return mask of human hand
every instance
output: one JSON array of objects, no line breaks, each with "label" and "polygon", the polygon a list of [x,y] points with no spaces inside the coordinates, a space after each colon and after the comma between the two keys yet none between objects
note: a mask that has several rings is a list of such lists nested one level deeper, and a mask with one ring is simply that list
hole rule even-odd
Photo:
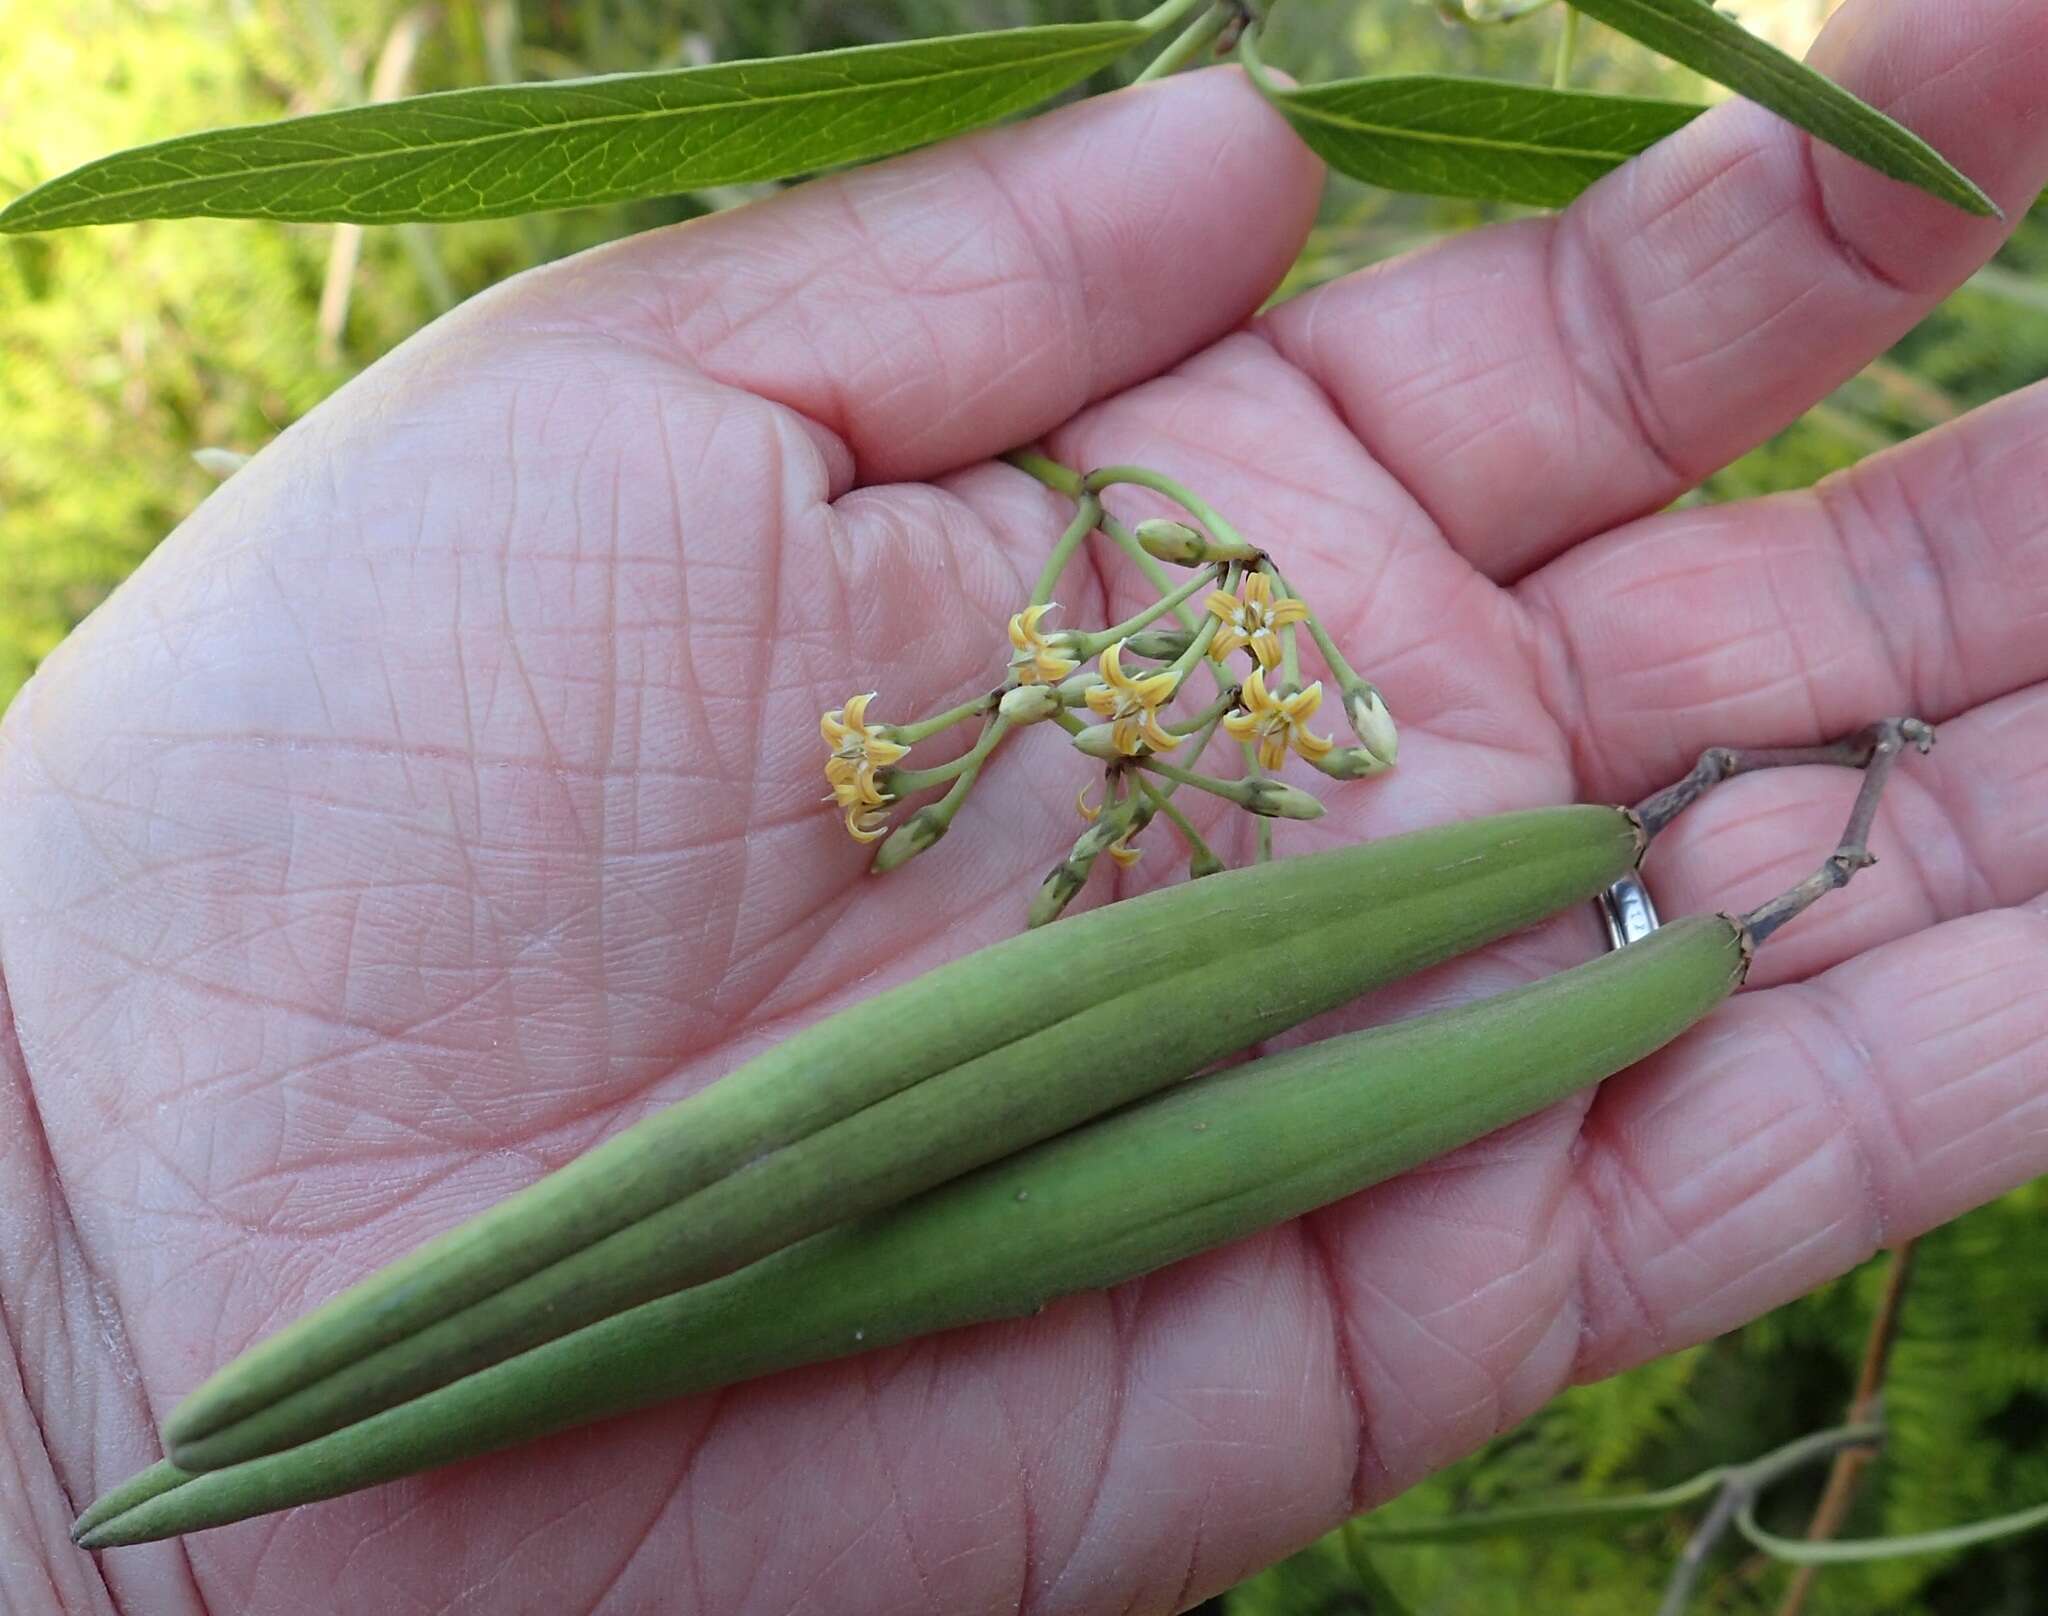
[{"label": "human hand", "polygon": [[[1231,1582],[1516,1422],[1560,1388],[1723,1331],[2048,1167],[2048,840],[2027,787],[2048,769],[2048,394],[2036,388],[1794,497],[1645,516],[1821,397],[1989,255],[1999,231],[1877,178],[1746,105],[1723,107],[1552,218],[1474,234],[1246,319],[1295,256],[1320,173],[1235,74],[1220,71],[1098,101],[522,276],[422,333],[239,471],[43,669],[0,729],[0,1326],[0,1564],[46,1578],[58,1608],[765,1610],[1173,1610]],[[64,1536],[76,1508],[156,1455],[153,1426],[209,1370],[318,1300],[832,1008],[1008,933],[1072,831],[1073,760],[1043,731],[1006,747],[948,842],[882,882],[821,805],[816,713],[873,686],[888,717],[980,689],[1063,510],[992,454],[1038,436],[1069,465],[1138,459],[1186,479],[1280,555],[1395,708],[1404,748],[1394,775],[1320,790],[1332,812],[1297,847],[1540,802],[1632,799],[1715,743],[1805,742],[1899,710],[1942,722],[1941,751],[1896,779],[1876,836],[1890,869],[1774,943],[1751,990],[1692,1037],[1592,1095],[1311,1218],[1102,1296],[709,1397],[266,1521],[88,1560]],[[2048,179],[2048,17],[1994,0],[1910,8],[1862,0],[1823,41],[1819,64],[1921,130],[2014,211]],[[1843,817],[1841,776],[1800,770],[1727,786],[1662,839],[1650,880],[1666,912],[1753,903],[1809,870]],[[1579,915],[1383,997],[1381,1015],[1556,969],[1597,946]],[[1129,578],[1075,569],[1065,622],[1110,621],[1138,603]]]}]

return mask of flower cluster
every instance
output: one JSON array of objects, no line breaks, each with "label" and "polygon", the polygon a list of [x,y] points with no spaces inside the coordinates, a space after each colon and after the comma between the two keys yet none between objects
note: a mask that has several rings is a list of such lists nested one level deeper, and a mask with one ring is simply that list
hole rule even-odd
[{"label": "flower cluster", "polygon": [[[1161,475],[1133,467],[1111,467],[1084,477],[1028,452],[1010,462],[1075,500],[1078,509],[1042,573],[1034,597],[1007,620],[1009,651],[995,686],[951,709],[903,725],[868,722],[872,693],[853,697],[821,719],[829,797],[855,840],[880,843],[873,868],[886,872],[943,837],[994,748],[1014,729],[1050,721],[1105,770],[1100,801],[1084,785],[1074,802],[1087,827],[1032,905],[1033,924],[1056,917],[1086,882],[1101,854],[1126,869],[1142,856],[1134,841],[1157,817],[1169,818],[1189,846],[1191,873],[1199,877],[1226,867],[1173,798],[1183,787],[1220,798],[1259,817],[1258,858],[1270,857],[1272,819],[1319,817],[1323,807],[1313,796],[1272,777],[1292,754],[1335,780],[1382,773],[1395,763],[1396,731],[1376,688],[1352,671],[1307,602],[1292,591],[1268,554],[1248,543],[1207,504]],[[1051,588],[1080,545],[1098,533],[1117,545],[1160,591],[1147,609],[1098,631],[1049,627]],[[1344,747],[1309,726],[1323,704],[1323,681],[1301,682],[1299,634],[1306,635],[1338,684],[1357,745]],[[1192,521],[1148,520],[1128,529],[1101,506],[1101,492],[1117,484],[1139,484],[1175,499]],[[899,767],[914,745],[975,719],[982,728],[972,748],[928,769]],[[1219,730],[1243,752],[1243,773],[1233,778],[1202,772],[1201,759]],[[889,810],[902,798],[943,786],[943,794],[890,829]],[[1180,719],[1171,715],[1204,668],[1214,698]],[[1193,571],[1177,588],[1161,562]],[[1229,662],[1241,654],[1249,665],[1234,679]]]},{"label": "flower cluster", "polygon": [[909,748],[888,739],[882,728],[865,723],[865,712],[876,691],[850,698],[843,708],[830,711],[821,716],[821,732],[830,752],[824,769],[832,794],[826,798],[844,812],[846,828],[856,840],[868,843],[884,835],[884,808],[895,799],[877,784],[877,773],[907,755]]}]

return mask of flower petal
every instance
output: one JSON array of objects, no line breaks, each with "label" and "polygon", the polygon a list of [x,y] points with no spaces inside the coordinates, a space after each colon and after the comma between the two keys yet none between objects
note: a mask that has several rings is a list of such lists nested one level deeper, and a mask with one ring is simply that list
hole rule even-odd
[{"label": "flower petal", "polygon": [[1108,646],[1101,654],[1099,665],[1104,676],[1110,685],[1119,689],[1129,690],[1133,682],[1122,666],[1122,641],[1117,641]]},{"label": "flower petal", "polygon": [[1322,687],[1319,680],[1309,686],[1283,699],[1280,705],[1290,722],[1299,724],[1314,714],[1319,708],[1322,698]]}]

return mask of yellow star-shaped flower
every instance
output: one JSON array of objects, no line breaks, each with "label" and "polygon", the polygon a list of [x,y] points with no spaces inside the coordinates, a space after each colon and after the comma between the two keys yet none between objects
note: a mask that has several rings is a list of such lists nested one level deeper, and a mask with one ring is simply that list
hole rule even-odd
[{"label": "yellow star-shaped flower", "polygon": [[1079,666],[1076,659],[1061,652],[1038,627],[1041,618],[1058,603],[1047,603],[1029,607],[1009,620],[1008,632],[1014,651],[1010,665],[1017,682],[1022,685],[1059,683]]},{"label": "yellow star-shaped flower", "polygon": [[1254,669],[1245,682],[1241,693],[1242,709],[1224,716],[1223,727],[1236,739],[1256,743],[1259,766],[1271,771],[1281,767],[1290,746],[1311,763],[1330,753],[1334,740],[1311,734],[1306,723],[1319,707],[1323,695],[1320,681],[1290,696],[1276,698],[1266,690],[1262,669]]},{"label": "yellow star-shaped flower", "polygon": [[909,748],[886,739],[882,727],[865,723],[866,709],[876,693],[871,692],[849,699],[843,708],[829,711],[821,716],[821,732],[826,743],[832,750],[832,762],[842,761],[871,769],[892,765],[906,755]]},{"label": "yellow star-shaped flower", "polygon": [[831,752],[825,764],[825,776],[833,791],[829,799],[845,812],[847,829],[856,840],[871,841],[881,836],[885,816],[879,811],[895,799],[880,789],[875,780],[876,769],[891,766],[907,754],[910,748],[886,739],[880,727],[866,723],[866,710],[875,693],[871,692],[851,698],[842,709],[831,710],[821,716],[821,733]]},{"label": "yellow star-shaped flower", "polygon": [[856,772],[852,766],[835,759],[826,771],[833,791],[825,800],[834,802],[844,812],[846,829],[857,842],[872,842],[882,836],[886,829],[886,806],[895,799],[874,786],[871,772]]},{"label": "yellow star-shaped flower", "polygon": [[1271,578],[1263,572],[1252,572],[1243,580],[1240,594],[1216,589],[1205,598],[1205,610],[1222,624],[1210,645],[1210,654],[1220,661],[1241,647],[1249,647],[1261,668],[1275,667],[1282,656],[1276,629],[1307,618],[1308,610],[1304,603],[1292,598],[1273,600]]},{"label": "yellow star-shaped flower", "polygon": [[1136,755],[1144,746],[1156,751],[1168,751],[1179,745],[1179,738],[1166,731],[1159,722],[1159,709],[1171,699],[1177,687],[1176,675],[1164,670],[1134,678],[1123,670],[1121,660],[1122,642],[1116,642],[1102,653],[1099,666],[1106,683],[1085,692],[1086,704],[1099,715],[1111,721],[1112,744],[1124,755]]}]

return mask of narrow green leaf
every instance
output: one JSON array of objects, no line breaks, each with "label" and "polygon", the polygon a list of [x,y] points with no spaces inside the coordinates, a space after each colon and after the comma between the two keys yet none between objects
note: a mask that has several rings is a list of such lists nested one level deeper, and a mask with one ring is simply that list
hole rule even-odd
[{"label": "narrow green leaf", "polygon": [[0,230],[15,231],[193,215],[375,224],[496,217],[777,178],[908,149],[1001,119],[1081,80],[1154,32],[1143,22],[1102,22],[1022,28],[773,59],[553,83],[473,88],[177,138],[101,158],[31,190],[0,213]]},{"label": "narrow green leaf", "polygon": [[1956,1527],[1913,1534],[1845,1541],[1815,1541],[1786,1538],[1765,1530],[1756,1520],[1756,1501],[1752,1498],[1737,1515],[1738,1528],[1755,1547],[1786,1563],[1811,1566],[1860,1563],[1947,1552],[2048,1527],[2048,1504]]},{"label": "narrow green leaf", "polygon": [[1290,89],[1268,84],[1268,95],[1308,146],[1340,171],[1391,190],[1480,198],[1549,207],[1561,206],[1617,165],[1688,123],[1704,108],[1688,104],[1559,90],[1487,80],[1434,76],[1388,76],[1327,82]]},{"label": "narrow green leaf", "polygon": [[1830,80],[1756,36],[1703,0],[1568,0],[1579,10],[1766,108],[1871,167],[1975,214],[1996,217],[1999,211],[1990,198],[1919,137]]}]

